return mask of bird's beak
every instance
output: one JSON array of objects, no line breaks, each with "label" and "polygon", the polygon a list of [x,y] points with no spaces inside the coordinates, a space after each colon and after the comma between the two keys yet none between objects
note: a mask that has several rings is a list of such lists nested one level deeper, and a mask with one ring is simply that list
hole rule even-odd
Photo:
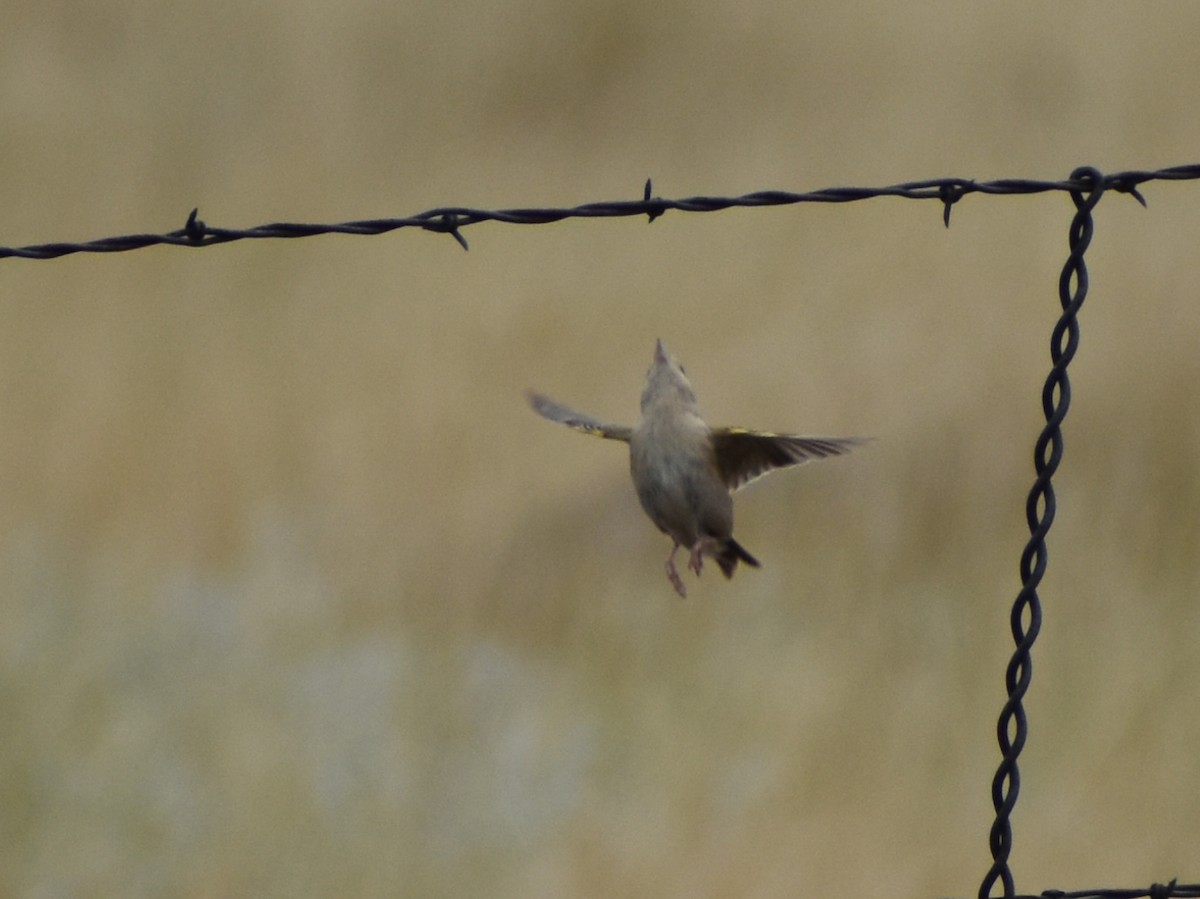
[{"label": "bird's beak", "polygon": [[660,337],[656,343],[656,347],[654,361],[656,365],[664,365],[669,363],[669,355]]}]

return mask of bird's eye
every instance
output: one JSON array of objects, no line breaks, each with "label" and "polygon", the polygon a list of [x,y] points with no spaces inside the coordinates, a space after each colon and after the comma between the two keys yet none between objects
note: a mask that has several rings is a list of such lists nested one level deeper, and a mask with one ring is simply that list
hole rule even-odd
[{"label": "bird's eye", "polygon": [[685,367],[681,364],[678,365],[679,369],[681,373],[682,374],[686,375],[686,371]]}]

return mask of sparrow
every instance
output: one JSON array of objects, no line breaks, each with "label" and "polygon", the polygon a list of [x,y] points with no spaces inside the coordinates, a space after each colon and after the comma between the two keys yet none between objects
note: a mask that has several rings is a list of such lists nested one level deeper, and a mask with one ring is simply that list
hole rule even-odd
[{"label": "sparrow", "polygon": [[687,591],[674,562],[681,546],[689,552],[688,567],[699,577],[705,556],[713,558],[726,578],[730,579],[740,562],[757,569],[761,564],[733,536],[733,491],[771,471],[815,459],[844,454],[867,441],[863,438],[829,438],[770,433],[734,427],[710,428],[699,412],[696,395],[682,365],[658,339],[641,398],[641,419],[635,427],[606,423],[567,407],[532,389],[525,394],[533,410],[546,419],[598,437],[629,444],[631,475],[641,506],[653,523],[674,542],[665,564],[667,579],[682,598]]}]

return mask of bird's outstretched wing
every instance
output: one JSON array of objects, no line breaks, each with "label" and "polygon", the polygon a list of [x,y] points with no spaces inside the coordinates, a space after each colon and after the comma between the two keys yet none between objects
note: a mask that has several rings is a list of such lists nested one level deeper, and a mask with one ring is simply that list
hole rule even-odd
[{"label": "bird's outstretched wing", "polygon": [[720,428],[712,431],[713,446],[720,475],[729,490],[733,491],[774,469],[800,464],[815,459],[844,454],[868,441],[863,438],[835,438],[807,437],[760,432],[739,428]]},{"label": "bird's outstretched wing", "polygon": [[632,429],[626,426],[605,423],[596,419],[563,406],[545,395],[530,390],[526,392],[526,397],[533,410],[548,420],[564,424],[579,431],[608,439],[629,442]]}]

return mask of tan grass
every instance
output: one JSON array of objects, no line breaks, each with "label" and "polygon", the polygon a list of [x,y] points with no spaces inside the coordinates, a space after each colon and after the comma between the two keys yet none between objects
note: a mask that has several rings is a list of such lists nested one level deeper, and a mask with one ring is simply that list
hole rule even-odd
[{"label": "tan grass", "polygon": [[[0,893],[17,896],[413,895],[594,896],[973,895],[986,868],[994,745],[1041,389],[1071,206],[1064,196],[964,201],[945,232],[938,207],[897,201],[524,228],[478,226],[467,256],[449,239],[415,233],[0,263],[0,714]],[[193,204],[214,225],[403,214],[446,203],[506,206],[634,197],[648,174],[663,195],[884,183],[927,176],[1063,178],[1076,164],[1138,168],[1197,161],[1195,6],[982,7],[947,4],[621,4],[590,8],[540,2],[514,8],[405,4],[122,5],[96,22],[77,9],[24,3],[1,34],[5,244],[178,227]],[[1188,873],[1199,835],[1195,644],[1200,633],[1197,452],[1196,188],[1151,185],[1148,212],[1119,196],[1101,203],[1047,580],[1013,860],[1022,890],[1139,884]],[[667,545],[637,509],[620,448],[548,426],[522,406],[531,385],[597,414],[630,421],[656,336],[683,358],[713,422],[878,438],[853,456],[774,476],[738,498],[738,536],[765,564],[727,584],[708,571],[681,603],[661,575]]]}]

